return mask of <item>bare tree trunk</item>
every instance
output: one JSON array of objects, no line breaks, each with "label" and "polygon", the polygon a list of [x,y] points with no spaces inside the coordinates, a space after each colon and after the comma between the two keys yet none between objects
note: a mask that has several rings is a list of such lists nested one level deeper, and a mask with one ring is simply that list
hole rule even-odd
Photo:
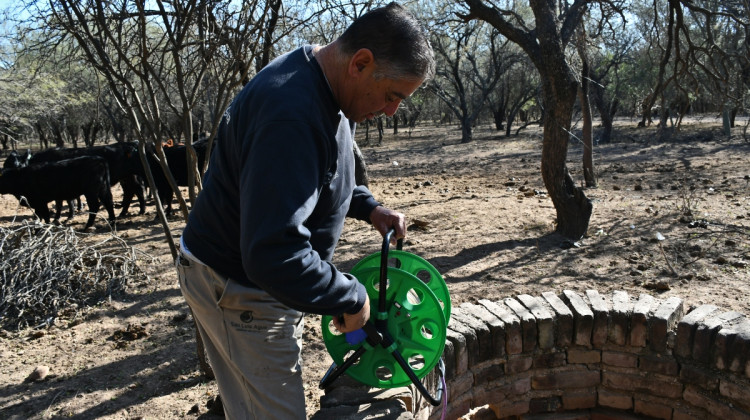
[{"label": "bare tree trunk", "polygon": [[[670,0],[668,25],[667,28],[667,42],[664,51],[665,52],[660,63],[656,86],[646,98],[642,104],[642,110],[643,114],[642,118],[637,127],[645,127],[651,124],[651,111],[658,97],[663,95],[663,90],[671,79],[666,81],[664,79],[671,55],[673,42],[673,35],[675,15],[675,5],[674,0]],[[667,111],[662,106],[662,113]]]},{"label": "bare tree trunk", "polygon": [[372,121],[368,120],[364,122],[365,126],[365,139],[363,145],[364,146],[369,146],[369,140],[370,142],[369,136],[369,132],[371,124],[371,122]]},{"label": "bare tree trunk", "polygon": [[65,127],[65,128],[67,132],[73,148],[77,148],[78,146],[78,139],[80,134],[80,130],[78,126],[73,125],[69,125]]},{"label": "bare tree trunk", "polygon": [[461,130],[462,135],[461,142],[462,143],[468,143],[472,141],[473,139],[473,134],[472,129],[471,122],[464,119],[462,119]]},{"label": "bare tree trunk", "polygon": [[368,175],[365,161],[361,151],[356,142],[353,142],[353,150],[355,161],[355,181],[356,185],[362,185],[368,188],[369,184],[369,179]]},{"label": "bare tree trunk", "polygon": [[383,117],[381,116],[382,117],[377,117],[378,141],[378,146],[382,145],[383,138],[384,134],[383,121]]},{"label": "bare tree trunk", "polygon": [[584,178],[586,187],[596,187],[597,184],[595,176],[593,160],[593,140],[592,119],[588,96],[584,93],[582,88],[581,99],[583,118],[583,169]]},{"label": "bare tree trunk", "polygon": [[582,140],[583,144],[583,173],[586,187],[596,187],[596,181],[593,160],[593,134],[591,108],[589,98],[588,63],[587,59],[583,58],[582,80],[579,89],[579,100],[581,107],[583,118]]},{"label": "bare tree trunk", "polygon": [[49,140],[48,140],[46,131],[45,131],[40,122],[38,122],[38,121],[34,123],[34,128],[36,129],[39,139],[40,145],[40,149],[45,149],[49,147]]},{"label": "bare tree trunk", "polygon": [[570,123],[578,85],[566,77],[552,73],[542,77],[544,81],[543,88],[545,102],[544,133],[541,168],[543,181],[557,212],[557,223],[556,232],[568,238],[577,240],[583,237],[586,233],[593,209],[592,203],[585,195],[582,189],[576,186],[568,171],[566,164],[567,151],[570,133]]}]

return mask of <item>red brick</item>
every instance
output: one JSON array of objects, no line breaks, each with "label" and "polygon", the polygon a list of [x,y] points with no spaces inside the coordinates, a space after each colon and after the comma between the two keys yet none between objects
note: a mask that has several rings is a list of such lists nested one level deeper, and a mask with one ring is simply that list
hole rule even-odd
[{"label": "red brick", "polygon": [[455,376],[461,375],[467,371],[468,367],[468,361],[466,337],[460,333],[448,328],[446,332],[447,336],[446,337],[452,344],[454,353],[454,357],[451,364],[454,366]]},{"label": "red brick", "polygon": [[457,378],[453,378],[447,382],[448,394],[449,402],[451,402],[455,399],[460,400],[466,392],[467,393],[473,386],[473,376],[469,371]]},{"label": "red brick", "polygon": [[586,294],[592,309],[594,318],[593,320],[592,343],[595,348],[600,348],[607,342],[608,333],[609,313],[611,309],[611,306],[607,299],[594,290],[586,290]]},{"label": "red brick", "polygon": [[501,401],[506,399],[506,395],[501,387],[496,387],[482,386],[478,387],[474,386],[471,391],[472,399],[472,407],[480,407],[484,405]]},{"label": "red brick", "polygon": [[633,309],[633,305],[630,301],[629,295],[624,291],[614,291],[612,298],[613,305],[610,315],[611,320],[608,335],[609,341],[620,346],[624,346],[628,337],[630,320],[631,314]]},{"label": "red brick", "polygon": [[524,395],[531,391],[531,377],[515,377],[513,378],[509,378],[509,382],[505,383],[502,387],[504,393],[509,396]]},{"label": "red brick", "polygon": [[523,352],[532,352],[537,346],[537,340],[538,336],[537,329],[536,320],[532,313],[516,300],[512,298],[506,298],[504,301],[505,305],[512,310],[515,315],[521,320],[521,324],[523,343]]},{"label": "red brick", "polygon": [[571,308],[574,318],[574,327],[573,340],[574,344],[589,347],[591,346],[592,335],[594,315],[590,307],[579,294],[569,290],[563,290],[562,300],[567,303]]},{"label": "red brick", "polygon": [[445,377],[452,377],[456,376],[456,354],[454,346],[454,342],[446,337],[445,346],[443,352],[443,357],[445,368]]},{"label": "red brick", "polygon": [[542,296],[555,313],[555,323],[556,345],[559,347],[564,348],[568,347],[572,344],[573,340],[574,324],[572,311],[565,304],[562,300],[552,292],[543,292]]},{"label": "red brick", "polygon": [[739,327],[738,325],[739,333],[730,346],[729,351],[729,370],[732,372],[742,374],[745,364],[750,361],[750,319],[745,319]]},{"label": "red brick", "polygon": [[512,416],[520,416],[525,414],[529,412],[529,400],[522,400],[520,401],[504,401],[498,404],[491,404],[490,407],[494,410],[497,417],[500,418],[504,418]]},{"label": "red brick", "polygon": [[523,350],[523,345],[520,319],[512,313],[508,307],[501,302],[495,302],[484,299],[479,300],[479,304],[483,306],[491,313],[499,318],[505,325],[505,336],[506,354],[520,354]]},{"label": "red brick", "polygon": [[506,374],[514,374],[527,371],[531,368],[533,361],[532,357],[524,356],[513,356],[508,358],[508,361],[506,365]]},{"label": "red brick", "polygon": [[659,396],[674,398],[679,398],[683,390],[682,384],[676,381],[668,381],[655,378],[651,376],[644,376],[633,374],[622,373],[606,371],[602,373],[602,384],[609,388],[627,391],[640,391]]},{"label": "red brick", "polygon": [[600,373],[597,371],[591,371],[571,370],[573,371],[549,372],[545,374],[537,374],[532,377],[532,388],[539,390],[564,388],[562,389],[584,388],[597,386],[600,382]]},{"label": "red brick", "polygon": [[571,364],[578,364],[576,363],[587,364],[597,363],[601,362],[601,350],[575,349],[568,349],[568,363]]},{"label": "red brick", "polygon": [[494,411],[489,405],[479,407],[475,407],[468,413],[460,418],[459,420],[497,420],[497,417]]},{"label": "red brick", "polygon": [[600,387],[598,391],[598,402],[599,406],[607,407],[624,410],[630,410],[633,406],[633,397],[629,394],[623,393]]},{"label": "red brick", "polygon": [[462,308],[466,309],[467,313],[485,323],[490,329],[492,337],[492,341],[493,357],[503,357],[506,353],[505,349],[506,345],[505,340],[506,337],[505,324],[498,316],[492,313],[484,306],[467,303],[460,304]]},{"label": "red brick", "polygon": [[548,413],[557,412],[561,408],[562,404],[560,397],[556,396],[549,396],[551,397],[535,398],[531,398],[529,405],[529,413],[533,414],[544,413]]},{"label": "red brick", "polygon": [[488,382],[494,381],[505,376],[505,363],[493,363],[491,364],[483,364],[485,367],[472,369],[474,376],[474,382],[477,386]]},{"label": "red brick", "polygon": [[623,412],[606,409],[598,409],[591,412],[591,420],[643,420],[642,416],[635,415],[631,413],[627,412]]},{"label": "red brick", "polygon": [[465,337],[466,343],[467,368],[477,363],[480,354],[479,347],[479,340],[477,333],[474,329],[459,321],[458,320],[459,318],[456,313],[455,307],[448,325],[448,330],[453,331]]},{"label": "red brick", "polygon": [[750,419],[750,413],[738,410],[701,392],[698,388],[689,385],[686,389],[683,395],[685,401],[693,405],[704,409],[710,413],[714,417],[720,419],[730,419],[734,420],[745,419],[745,420]]},{"label": "red brick", "polygon": [[648,325],[649,331],[648,339],[651,349],[658,352],[664,352],[667,348],[667,333],[675,326],[677,322],[684,315],[684,310],[683,299],[674,296],[669,298],[661,304],[657,308],[649,319]]},{"label": "red brick", "polygon": [[692,365],[683,364],[681,368],[679,377],[682,383],[697,385],[709,391],[714,391],[718,389],[718,379],[714,373],[708,370]]},{"label": "red brick", "polygon": [[655,306],[656,299],[650,295],[645,294],[641,294],[638,301],[634,305],[631,321],[630,329],[629,344],[634,347],[645,347],[647,342],[648,328],[648,316],[653,306]]},{"label": "red brick", "polygon": [[555,343],[554,326],[554,313],[544,305],[544,301],[540,298],[525,294],[521,294],[516,297],[532,314],[536,318],[537,332],[537,338],[539,347],[544,350],[548,350],[553,348]]},{"label": "red brick", "polygon": [[652,372],[670,376],[677,376],[679,372],[679,364],[674,359],[666,357],[660,357],[657,355],[647,355],[639,357],[639,369],[642,371]]},{"label": "red brick", "polygon": [[733,323],[726,325],[717,332],[714,344],[713,361],[714,365],[719,369],[737,371],[741,361],[745,359],[747,355],[747,345],[742,345],[750,343],[750,321],[746,318],[742,318]]},{"label": "red brick", "polygon": [[720,380],[719,387],[719,391],[721,395],[731,400],[734,404],[747,411],[750,412],[750,389],[747,385],[730,382],[726,380]]},{"label": "red brick", "polygon": [[457,419],[466,414],[470,411],[471,407],[471,395],[467,396],[462,396],[458,399],[450,402],[448,405],[448,410],[445,412],[436,411],[431,415],[430,420],[441,419],[445,413],[445,418],[450,419]]},{"label": "red brick", "polygon": [[655,418],[669,420],[672,418],[672,408],[668,406],[658,403],[658,402],[642,400],[636,397],[634,404],[634,412],[640,414]]},{"label": "red brick", "polygon": [[537,355],[533,358],[533,362],[532,367],[535,369],[551,369],[551,368],[564,366],[566,363],[566,354],[563,352],[550,352],[548,353],[544,353]]},{"label": "red brick", "polygon": [[469,354],[469,364],[472,366],[484,361],[492,359],[494,353],[492,336],[489,327],[482,321],[470,315],[465,307],[454,308],[451,315],[451,319],[450,323],[457,322],[464,324],[473,331],[476,336],[477,342],[477,351],[475,355]]},{"label": "red brick", "polygon": [[690,357],[692,353],[692,344],[698,324],[707,317],[718,311],[718,307],[711,305],[702,305],[689,312],[678,324],[674,352],[675,354],[682,357]]},{"label": "red brick", "polygon": [[638,358],[635,354],[624,353],[609,351],[602,351],[602,363],[611,366],[623,367],[630,368],[634,368],[638,366]]},{"label": "red brick", "polygon": [[591,420],[643,420],[642,416],[638,416],[627,412],[622,412],[604,409],[599,409],[591,412]]},{"label": "red brick", "polygon": [[597,391],[593,390],[573,391],[566,390],[562,396],[563,409],[566,411],[596,407],[597,403]]},{"label": "red brick", "polygon": [[692,420],[709,418],[709,415],[703,410],[698,408],[685,406],[686,405],[676,405],[673,409],[673,413],[672,420]]},{"label": "red brick", "polygon": [[522,420],[590,420],[591,416],[588,410],[580,410],[582,411],[549,413],[539,414],[524,415]]},{"label": "red brick", "polygon": [[696,328],[693,341],[692,354],[693,359],[706,363],[711,363],[711,355],[714,347],[715,337],[716,333],[720,330],[723,325],[730,323],[745,316],[737,312],[729,311],[706,317]]}]

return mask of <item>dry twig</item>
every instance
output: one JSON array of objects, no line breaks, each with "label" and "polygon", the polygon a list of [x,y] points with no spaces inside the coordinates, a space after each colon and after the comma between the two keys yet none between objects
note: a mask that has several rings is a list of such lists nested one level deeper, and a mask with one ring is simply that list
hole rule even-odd
[{"label": "dry twig", "polygon": [[91,237],[75,232],[71,227],[63,227],[31,221],[8,227],[0,227],[0,327],[7,329],[14,328],[19,329],[30,326],[39,327],[51,324],[61,311],[76,311],[82,307],[95,304],[105,299],[110,299],[113,293],[124,290],[130,281],[149,279],[137,264],[137,251],[114,234],[108,235],[98,243],[87,245],[83,239]]}]

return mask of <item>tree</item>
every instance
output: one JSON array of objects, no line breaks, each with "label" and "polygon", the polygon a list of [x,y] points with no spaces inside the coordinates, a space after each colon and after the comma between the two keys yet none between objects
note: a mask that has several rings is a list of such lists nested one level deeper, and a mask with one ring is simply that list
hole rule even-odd
[{"label": "tree", "polygon": [[599,113],[602,125],[602,129],[599,135],[599,143],[610,144],[613,127],[614,117],[621,108],[622,98],[626,96],[623,87],[623,82],[620,73],[625,62],[629,59],[628,54],[633,43],[628,34],[611,34],[600,38],[601,42],[598,47],[590,49],[591,64],[589,73],[591,96],[594,105]]},{"label": "tree", "polygon": [[538,94],[539,86],[539,80],[528,58],[518,57],[518,62],[513,65],[503,76],[498,86],[491,94],[488,98],[496,128],[498,130],[505,130],[506,137],[511,136],[511,128],[519,114],[523,111],[524,107]]},{"label": "tree", "polygon": [[489,31],[479,22],[470,22],[463,24],[448,21],[444,32],[434,32],[431,38],[437,61],[436,77],[427,85],[458,119],[462,134],[461,143],[469,143],[473,137],[472,129],[488,98],[507,69],[515,63],[514,57],[503,53],[503,42],[497,31]]},{"label": "tree", "polygon": [[653,23],[650,29],[656,34],[649,45],[660,49],[658,74],[649,94],[643,102],[643,116],[638,126],[648,126],[651,121],[651,109],[660,100],[660,121],[659,126],[663,136],[669,134],[664,130],[671,110],[677,111],[678,117],[676,125],[678,130],[681,119],[698,96],[712,96],[719,107],[730,106],[739,107],[744,98],[750,67],[748,35],[750,5],[746,1],[736,0],[720,2],[710,1],[670,0],[666,3],[654,0],[651,7]]},{"label": "tree", "polygon": [[[256,60],[267,60],[270,56],[278,15],[279,2],[262,2],[256,1],[237,3],[229,1],[203,2],[188,1],[170,2],[159,0],[147,3],[125,0],[111,2],[59,0],[49,2],[48,8],[31,1],[27,3],[28,10],[34,11],[40,25],[36,31],[49,42],[71,38],[86,60],[102,76],[122,113],[127,116],[140,144],[139,149],[149,183],[154,189],[154,183],[146,160],[147,146],[154,151],[174,191],[178,191],[162,150],[162,141],[165,137],[167,121],[173,116],[180,121],[181,131],[189,150],[190,184],[189,189],[191,202],[201,186],[195,152],[191,145],[194,135],[194,115],[200,106],[207,106],[214,117],[208,130],[212,135],[216,132],[222,113],[233,97],[237,87],[251,76]],[[174,257],[176,250],[161,204],[156,196],[157,210]],[[183,215],[187,219],[187,206],[181,194],[177,195]]]},{"label": "tree", "polygon": [[[566,166],[567,151],[574,105],[578,90],[578,79],[566,56],[566,50],[590,3],[598,3],[593,1],[576,0],[560,9],[557,2],[530,0],[530,10],[502,9],[491,3],[480,0],[463,0],[469,9],[460,16],[467,22],[478,19],[488,22],[504,36],[521,47],[535,65],[542,82],[542,94],[545,110],[543,120],[544,132],[541,167],[543,180],[555,207],[557,215],[556,232],[572,240],[577,240],[585,235],[594,206],[581,189],[577,187]],[[619,2],[610,1],[599,3],[601,7],[616,7]],[[527,22],[528,16],[533,16],[533,22]]]},{"label": "tree", "polygon": [[577,50],[581,63],[581,72],[579,88],[579,100],[583,121],[582,137],[583,149],[583,173],[586,187],[596,187],[596,182],[593,161],[593,128],[591,107],[589,99],[590,73],[590,65],[586,45],[587,38],[586,37],[585,30],[582,25],[579,29]]}]

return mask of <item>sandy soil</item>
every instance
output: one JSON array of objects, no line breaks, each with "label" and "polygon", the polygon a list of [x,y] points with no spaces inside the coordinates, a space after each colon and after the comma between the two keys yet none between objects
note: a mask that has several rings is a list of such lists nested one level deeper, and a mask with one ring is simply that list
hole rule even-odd
[{"label": "sandy soil", "polygon": [[[687,308],[707,302],[750,315],[750,254],[750,146],[737,127],[731,140],[721,134],[720,122],[708,117],[691,121],[666,142],[656,142],[655,128],[635,129],[635,122],[624,121],[617,127],[612,144],[596,146],[595,157],[599,186],[585,191],[595,206],[588,233],[577,247],[565,247],[563,239],[553,234],[555,211],[540,179],[541,131],[533,126],[508,139],[486,127],[478,127],[473,143],[459,144],[460,133],[452,128],[423,128],[386,136],[382,146],[364,147],[373,193],[388,206],[406,213],[411,227],[403,248],[428,260],[446,278],[453,306],[483,298],[499,299],[523,293],[538,295],[545,291],[626,290],[634,300],[643,293],[684,298]],[[11,419],[74,418],[132,419],[217,418],[207,407],[217,393],[215,383],[203,377],[197,362],[192,321],[181,296],[161,226],[154,222],[153,206],[145,216],[137,216],[133,215],[120,222],[116,234],[150,256],[140,263],[151,279],[129,285],[127,292],[102,303],[61,316],[48,328],[0,331],[0,417]],[[320,336],[320,316],[308,315],[304,372],[309,413],[317,411],[321,392],[317,385],[331,362]],[[347,225],[334,260],[345,271],[365,256],[379,251],[381,240],[368,225],[354,221]],[[8,226],[30,217],[29,209],[19,209],[13,196],[1,196],[0,201],[0,226]],[[581,179],[581,144],[574,141],[568,157],[573,179]],[[49,373],[41,381],[28,378],[37,367],[49,367]],[[86,217],[80,214],[67,224],[79,230]],[[118,338],[127,329],[142,331],[129,340]],[[178,218],[169,221],[177,235],[185,222]],[[101,221],[92,237],[109,234]],[[665,239],[655,240],[658,231]]]}]

